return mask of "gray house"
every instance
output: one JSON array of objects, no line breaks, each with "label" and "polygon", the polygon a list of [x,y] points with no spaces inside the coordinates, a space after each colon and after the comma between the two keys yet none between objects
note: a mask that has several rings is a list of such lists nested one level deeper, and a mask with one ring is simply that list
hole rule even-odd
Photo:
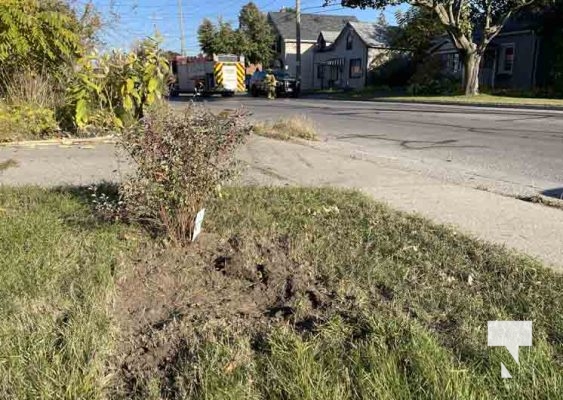
[{"label": "gray house", "polygon": [[[320,33],[324,32],[327,40],[334,40],[335,36],[339,34],[349,21],[353,21],[358,22],[357,18],[353,16],[345,16],[310,14],[301,14],[301,88],[305,90],[312,89],[314,86],[315,72],[316,74],[314,57],[318,38]],[[295,74],[297,48],[296,33],[296,24],[295,13],[288,11],[268,12],[268,19],[274,30],[276,37],[275,45],[276,57],[275,65],[279,68],[287,68],[289,73],[293,75]]]},{"label": "gray house", "polygon": [[[483,57],[480,68],[480,86],[493,89],[517,89],[528,90],[536,87],[538,80],[542,80],[542,72],[539,66],[543,57],[542,53],[541,38],[532,26],[519,22],[511,21],[504,28],[498,36],[491,41]],[[445,36],[436,40],[431,52],[442,60],[443,72],[448,75],[462,79],[463,75],[463,64],[461,56],[449,38]]]},{"label": "gray house", "polygon": [[314,57],[315,74],[313,84],[315,89],[343,88],[360,89],[369,84],[370,71],[387,60],[393,53],[390,47],[389,28],[372,23],[366,23],[351,21],[337,34],[333,31],[322,31],[318,34]]}]

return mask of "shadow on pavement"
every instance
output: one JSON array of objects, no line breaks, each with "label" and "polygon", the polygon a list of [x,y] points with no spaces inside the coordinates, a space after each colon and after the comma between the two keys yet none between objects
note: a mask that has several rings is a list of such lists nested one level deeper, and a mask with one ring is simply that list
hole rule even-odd
[{"label": "shadow on pavement", "polygon": [[545,196],[552,197],[559,199],[563,199],[563,187],[560,188],[556,188],[543,191],[543,192],[540,193]]},{"label": "shadow on pavement", "polygon": [[243,94],[239,95],[223,97],[219,95],[202,96],[186,95],[181,95],[173,97],[169,97],[168,101],[172,103],[188,103],[192,102],[197,103],[207,103],[216,102],[227,101],[235,99],[247,99],[251,97],[247,95]]}]

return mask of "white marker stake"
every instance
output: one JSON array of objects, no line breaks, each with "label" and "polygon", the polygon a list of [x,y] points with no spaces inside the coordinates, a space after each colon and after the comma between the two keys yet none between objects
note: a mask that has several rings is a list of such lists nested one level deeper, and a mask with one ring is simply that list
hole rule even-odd
[{"label": "white marker stake", "polygon": [[192,241],[195,241],[198,236],[201,232],[202,225],[205,213],[205,209],[201,209],[197,214],[195,219],[193,235],[192,236]]}]

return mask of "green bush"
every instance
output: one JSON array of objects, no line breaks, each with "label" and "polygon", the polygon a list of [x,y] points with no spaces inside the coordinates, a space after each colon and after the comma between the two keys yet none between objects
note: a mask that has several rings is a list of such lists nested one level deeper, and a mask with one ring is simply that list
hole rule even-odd
[{"label": "green bush", "polygon": [[135,172],[124,182],[121,191],[128,217],[144,224],[153,232],[166,234],[174,244],[181,245],[190,241],[193,233],[194,219],[198,211],[205,206],[207,200],[233,172],[235,150],[250,133],[251,129],[244,116],[239,113],[223,113],[216,115],[201,106],[191,105],[183,114],[166,106],[153,108],[140,124],[124,131],[121,143],[136,165]]},{"label": "green bush", "polygon": [[0,142],[14,141],[26,139],[41,139],[50,136],[59,129],[53,110],[46,108],[30,104],[12,105],[0,104]]},{"label": "green bush", "polygon": [[461,87],[460,79],[458,76],[445,74],[442,62],[439,56],[432,56],[420,63],[416,68],[415,74],[411,77],[407,91],[409,95],[450,95],[459,94]]},{"label": "green bush", "polygon": [[384,62],[380,65],[370,71],[370,82],[375,85],[387,85],[393,87],[402,86],[406,85],[415,72],[415,63],[407,57],[401,56],[394,56]]},{"label": "green bush", "polygon": [[412,96],[423,95],[423,96],[442,95],[454,95],[459,93],[460,89],[460,84],[458,80],[451,78],[447,77],[443,77],[439,79],[434,79],[422,84],[415,83],[408,86],[407,89],[407,93]]},{"label": "green bush", "polygon": [[124,128],[130,126],[143,116],[144,110],[163,97],[166,87],[165,83],[169,73],[169,66],[167,61],[160,52],[157,40],[147,39],[140,44],[137,50],[129,53],[115,52],[109,54],[99,55],[95,54],[79,60],[76,76],[67,93],[67,101],[75,128],[83,129],[91,127],[111,130]]}]

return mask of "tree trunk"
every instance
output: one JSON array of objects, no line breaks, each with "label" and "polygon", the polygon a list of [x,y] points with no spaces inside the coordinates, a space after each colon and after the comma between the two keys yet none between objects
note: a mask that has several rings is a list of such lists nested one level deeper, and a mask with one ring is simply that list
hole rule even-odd
[{"label": "tree trunk", "polygon": [[464,75],[465,95],[470,96],[479,94],[479,71],[480,67],[481,55],[477,52],[469,52],[464,59]]}]

